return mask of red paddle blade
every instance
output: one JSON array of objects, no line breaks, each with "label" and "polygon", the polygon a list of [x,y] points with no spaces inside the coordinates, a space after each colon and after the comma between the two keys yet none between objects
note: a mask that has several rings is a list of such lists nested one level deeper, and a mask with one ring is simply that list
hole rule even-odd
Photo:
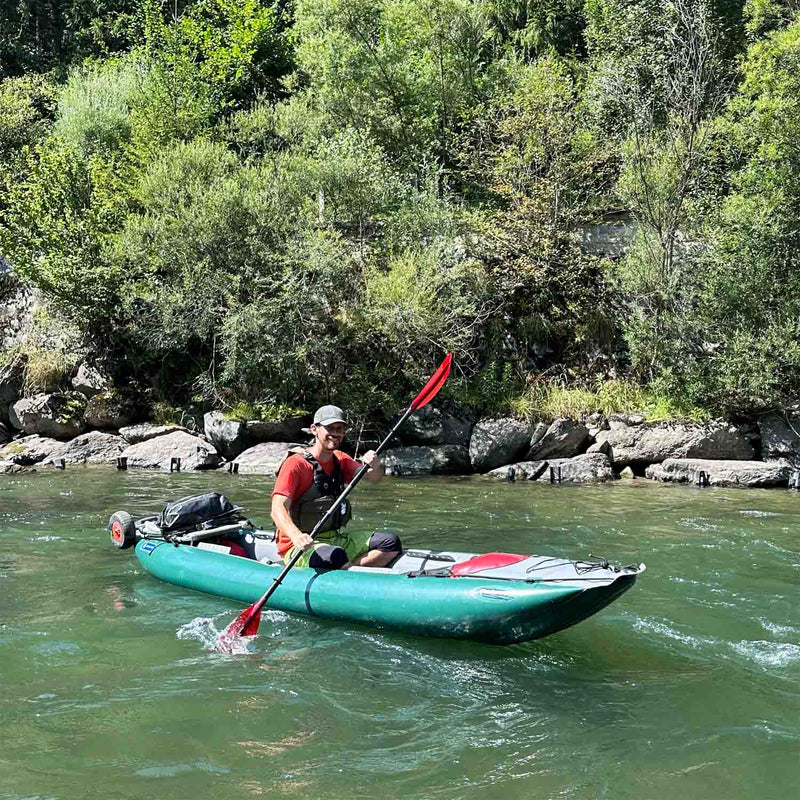
[{"label": "red paddle blade", "polygon": [[449,353],[415,399],[412,402],[410,407],[415,410],[423,407],[429,403],[437,394],[449,377],[452,359],[452,353]]},{"label": "red paddle blade", "polygon": [[253,636],[257,633],[261,617],[261,608],[255,608],[256,604],[254,603],[233,620],[220,635],[217,640],[217,648],[224,652],[232,652],[232,645],[234,640],[241,636]]},{"label": "red paddle blade", "polygon": [[243,636],[254,636],[257,634],[261,618],[261,611],[260,609],[252,615],[244,627],[241,634]]}]

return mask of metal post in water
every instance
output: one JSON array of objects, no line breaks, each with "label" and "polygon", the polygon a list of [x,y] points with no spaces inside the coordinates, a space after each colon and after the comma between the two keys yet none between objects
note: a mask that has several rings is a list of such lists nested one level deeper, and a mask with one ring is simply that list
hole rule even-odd
[{"label": "metal post in water", "polygon": [[117,470],[127,470],[127,457],[121,456],[116,459],[116,466]]},{"label": "metal post in water", "polygon": [[228,469],[229,473],[234,474],[238,474],[239,470],[239,463],[237,462],[230,462],[228,466]]},{"label": "metal post in water", "polygon": [[170,463],[170,472],[174,471],[179,472],[181,471],[181,457],[172,457]]}]

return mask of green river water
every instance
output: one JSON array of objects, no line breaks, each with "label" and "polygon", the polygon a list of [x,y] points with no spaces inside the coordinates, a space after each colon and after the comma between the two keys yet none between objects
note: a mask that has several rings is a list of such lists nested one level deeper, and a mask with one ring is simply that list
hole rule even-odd
[{"label": "green river water", "polygon": [[235,603],[163,584],[142,571],[132,552],[112,549],[105,528],[110,513],[123,508],[138,517],[157,512],[165,501],[214,487],[245,508],[256,523],[267,523],[269,479],[225,474],[166,474],[71,467],[64,471],[0,477],[0,794],[3,800],[274,798],[488,799],[546,798],[759,798],[797,798],[800,776],[800,494],[788,491],[697,489],[636,481],[598,488],[498,483],[486,478],[390,479],[355,491],[356,524],[397,530],[407,545],[476,551],[499,550],[587,558],[591,553],[621,564],[645,562],[648,569],[628,593],[594,617],[544,640],[508,647],[411,637],[267,611],[246,655],[225,656],[210,649],[210,631],[220,630],[243,608]]}]

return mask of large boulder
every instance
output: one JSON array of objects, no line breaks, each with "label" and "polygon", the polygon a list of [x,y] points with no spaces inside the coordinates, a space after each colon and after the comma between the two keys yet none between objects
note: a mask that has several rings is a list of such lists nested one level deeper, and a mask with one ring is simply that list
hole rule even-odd
[{"label": "large boulder", "polygon": [[520,481],[537,480],[540,476],[546,472],[549,466],[549,462],[545,460],[539,461],[529,461],[527,460],[503,466],[492,470],[487,473],[490,477],[512,481]]},{"label": "large boulder", "polygon": [[607,443],[610,447],[611,456],[617,470],[629,465],[645,465],[660,462],[668,458],[703,458],[714,459],[751,460],[757,455],[750,430],[724,422],[698,423],[686,420],[646,423],[642,417],[631,415],[611,415],[608,420],[610,430],[598,432],[595,443]]},{"label": "large boulder", "polygon": [[471,462],[468,448],[456,445],[442,445],[431,447],[418,445],[393,448],[382,454],[381,459],[384,470],[387,474],[398,475],[441,474],[463,474],[471,472]]},{"label": "large boulder", "polygon": [[11,405],[19,399],[21,387],[21,382],[15,379],[8,378],[0,381],[0,422],[9,422]]},{"label": "large boulder", "polygon": [[109,388],[110,379],[101,372],[96,367],[83,363],[79,367],[75,376],[71,382],[74,389],[80,392],[89,398]]},{"label": "large boulder", "polygon": [[66,392],[62,393],[40,394],[19,400],[10,407],[10,420],[14,427],[28,434],[38,434],[45,437],[67,439],[72,438],[82,433],[86,428],[83,417],[86,406],[86,397],[78,392]]},{"label": "large boulder", "polygon": [[[595,483],[615,480],[615,476],[610,459],[604,453],[586,453],[571,458],[563,459],[549,459],[548,464],[548,469],[538,477],[538,482],[545,482],[558,481],[560,475],[561,482],[580,483]],[[551,468],[553,472],[552,478],[550,472]]]},{"label": "large boulder", "polygon": [[0,449],[0,460],[11,462],[19,465],[26,466],[38,463],[49,457],[51,453],[63,445],[63,442],[53,438],[47,438],[35,434],[12,441]]},{"label": "large boulder", "polygon": [[487,472],[492,469],[512,462],[529,446],[532,432],[531,426],[512,418],[480,420],[473,429],[469,446],[470,459],[473,469],[478,472]]},{"label": "large boulder", "polygon": [[128,447],[119,454],[127,459],[127,467],[169,470],[173,458],[181,458],[181,471],[209,469],[213,469],[219,466],[221,458],[215,447],[199,437],[183,431],[176,432],[143,441]]},{"label": "large boulder", "polygon": [[308,434],[303,431],[311,422],[311,416],[295,415],[289,417],[264,420],[247,420],[245,424],[247,433],[253,442],[282,442],[302,440],[308,439]]},{"label": "large boulder", "polygon": [[169,424],[167,425],[158,425],[151,423],[140,423],[130,426],[124,426],[119,429],[119,434],[125,439],[128,444],[135,444],[161,436],[168,435],[179,431],[190,433],[187,428],[181,426]]},{"label": "large boulder", "polygon": [[402,442],[414,445],[451,445],[468,446],[471,430],[475,420],[467,408],[453,403],[445,410],[429,405],[423,407],[412,414],[406,422],[399,434]]},{"label": "large boulder", "polygon": [[791,413],[786,415],[769,414],[762,417],[759,421],[759,427],[761,435],[761,455],[763,459],[768,460],[786,459],[795,460],[800,454],[800,413]]},{"label": "large boulder", "polygon": [[570,458],[585,451],[590,441],[590,435],[586,426],[579,422],[566,418],[558,418],[546,430],[543,435],[532,443],[527,455],[527,460],[539,460],[555,458]]},{"label": "large boulder", "polygon": [[204,431],[206,436],[227,460],[233,459],[253,444],[253,440],[248,430],[247,423],[234,420],[226,419],[222,411],[213,411],[204,414]]},{"label": "large boulder", "polygon": [[518,481],[529,480],[548,483],[552,482],[575,483],[593,483],[611,481],[616,478],[610,461],[607,456],[601,453],[587,453],[570,458],[563,458],[533,461],[523,461],[494,470],[489,473],[492,477]]},{"label": "large boulder", "polygon": [[4,475],[11,474],[29,472],[35,472],[29,467],[25,466],[9,461],[0,461],[0,475]]},{"label": "large boulder", "polygon": [[52,463],[59,459],[69,463],[113,463],[127,446],[127,442],[120,436],[97,431],[90,431],[64,443],[51,452],[44,463]]},{"label": "large boulder", "polygon": [[117,430],[130,425],[134,422],[140,411],[141,402],[136,396],[122,393],[112,390],[106,390],[91,397],[88,401],[85,412],[85,420],[90,427],[105,430]]},{"label": "large boulder", "polygon": [[237,456],[234,463],[238,465],[238,472],[243,473],[270,475],[274,476],[279,466],[287,456],[289,450],[297,445],[290,442],[262,442],[244,451]]},{"label": "large boulder", "polygon": [[698,483],[703,471],[707,484],[714,486],[730,486],[751,487],[787,485],[791,472],[791,466],[779,463],[767,463],[759,461],[695,459],[667,459],[662,463],[649,466],[646,470],[646,476],[651,479],[669,482]]}]

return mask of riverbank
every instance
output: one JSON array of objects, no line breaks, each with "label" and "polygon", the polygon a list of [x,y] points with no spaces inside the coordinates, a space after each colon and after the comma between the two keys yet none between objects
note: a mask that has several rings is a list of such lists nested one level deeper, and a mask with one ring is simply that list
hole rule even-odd
[{"label": "riverbank", "polygon": [[[579,483],[596,483],[636,477],[662,481],[724,486],[800,488],[800,416],[769,414],[745,423],[648,420],[640,414],[594,414],[581,419],[560,418],[549,422],[528,423],[512,418],[477,419],[467,407],[451,404],[425,407],[411,417],[381,460],[387,475],[485,474],[498,479]],[[131,413],[108,402],[92,386],[79,392],[83,381],[74,392],[42,394],[8,403],[8,423],[0,431],[0,473],[45,467],[63,468],[72,463],[107,463],[122,469],[152,469],[165,471],[226,470],[237,473],[274,474],[289,448],[307,443],[310,417],[299,415],[270,420],[231,421],[221,412],[206,413],[201,431],[175,425],[157,425],[151,422],[129,424]],[[377,442],[381,431],[351,431],[346,449],[357,455]]]}]

